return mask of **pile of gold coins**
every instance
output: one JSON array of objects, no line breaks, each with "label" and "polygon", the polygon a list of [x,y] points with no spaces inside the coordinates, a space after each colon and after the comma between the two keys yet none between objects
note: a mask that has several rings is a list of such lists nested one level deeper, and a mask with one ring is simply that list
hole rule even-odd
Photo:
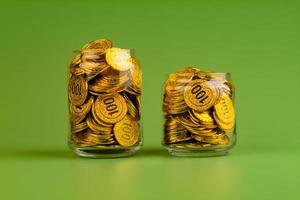
[{"label": "pile of gold coins", "polygon": [[132,57],[131,51],[127,49],[122,49],[113,47],[112,42],[106,39],[99,39],[86,44],[73,58],[69,66],[69,91],[68,89],[71,132],[70,138],[71,142],[80,147],[112,147],[129,147],[138,144],[141,138],[139,121],[140,119],[140,101],[142,78],[142,73],[139,65],[136,59]]},{"label": "pile of gold coins", "polygon": [[220,73],[205,72],[196,68],[188,67],[174,74],[171,74],[165,84],[164,92],[163,109],[165,114],[164,137],[164,141],[165,145],[192,148],[208,148],[219,145],[227,145],[230,141],[230,135],[233,131],[235,126],[235,114],[232,100],[233,90],[233,84],[227,80],[224,74]]}]

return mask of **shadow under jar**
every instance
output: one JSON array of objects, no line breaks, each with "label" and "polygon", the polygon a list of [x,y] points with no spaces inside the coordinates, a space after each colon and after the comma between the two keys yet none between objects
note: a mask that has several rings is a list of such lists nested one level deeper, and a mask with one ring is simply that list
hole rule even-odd
[{"label": "shadow under jar", "polygon": [[69,100],[70,132],[68,140],[69,147],[78,155],[84,157],[106,158],[107,157],[122,157],[134,154],[142,146],[142,136],[140,122],[140,118],[142,74],[139,64],[133,56],[133,51],[128,49],[122,49],[113,47],[112,42],[106,39],[98,39],[87,44],[79,51],[75,52],[69,67],[69,79],[68,92]]},{"label": "shadow under jar", "polygon": [[170,75],[165,84],[164,90],[163,107],[165,119],[163,144],[171,155],[180,156],[189,156],[193,157],[225,155],[236,143],[235,117],[234,104],[234,89],[229,73],[220,73],[206,72],[193,67],[187,67],[176,73]]}]

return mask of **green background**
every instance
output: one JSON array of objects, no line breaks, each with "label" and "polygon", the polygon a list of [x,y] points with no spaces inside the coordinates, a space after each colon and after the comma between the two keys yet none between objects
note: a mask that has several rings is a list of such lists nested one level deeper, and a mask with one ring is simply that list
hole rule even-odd
[{"label": "green background", "polygon": [[[0,89],[1,100],[0,177],[1,199],[184,199],[300,199],[300,135],[299,131],[300,51],[300,1],[157,1],[86,1],[11,1],[1,1],[0,13],[1,67]],[[136,54],[143,69],[143,111],[144,147],[136,156],[122,159],[85,159],[74,156],[67,147],[68,120],[67,101],[67,66],[70,61],[72,50],[78,49],[87,42],[98,38],[109,38],[119,47],[136,49]],[[161,145],[163,120],[161,107],[162,93],[162,86],[168,74],[189,65],[198,66],[203,69],[224,72],[231,72],[236,88],[236,103],[238,143],[229,155],[223,157],[201,158],[178,158],[169,156]]]}]

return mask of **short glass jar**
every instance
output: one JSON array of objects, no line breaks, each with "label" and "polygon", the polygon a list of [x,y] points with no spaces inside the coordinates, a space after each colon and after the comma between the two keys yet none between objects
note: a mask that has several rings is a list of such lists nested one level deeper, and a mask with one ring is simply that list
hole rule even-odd
[{"label": "short glass jar", "polygon": [[140,123],[140,118],[142,73],[139,65],[137,61],[133,56],[133,51],[128,49],[123,49],[112,47],[112,41],[105,39],[99,39],[86,44],[80,51],[76,51],[69,66],[69,82],[68,90],[69,102],[70,124],[70,132],[68,140],[69,147],[78,155],[84,157],[122,157],[134,154],[142,146],[142,133]]},{"label": "short glass jar", "polygon": [[231,81],[231,77],[229,73],[218,73],[202,71],[194,67],[187,67],[176,73],[170,75],[167,80],[164,88],[163,107],[165,119],[163,144],[171,155],[180,156],[189,156],[193,157],[204,156],[216,156],[226,154],[236,143],[235,117],[234,104],[234,88]]}]

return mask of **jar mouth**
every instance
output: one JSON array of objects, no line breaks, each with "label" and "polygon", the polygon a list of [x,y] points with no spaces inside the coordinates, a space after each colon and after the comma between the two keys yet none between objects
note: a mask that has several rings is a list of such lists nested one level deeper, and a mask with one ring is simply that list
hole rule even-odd
[{"label": "jar mouth", "polygon": [[[136,51],[135,49],[127,48],[122,48],[120,49],[127,50],[131,56],[134,56]],[[72,54],[75,55],[81,54],[81,51],[77,49],[75,50],[74,51],[73,49]]]}]

